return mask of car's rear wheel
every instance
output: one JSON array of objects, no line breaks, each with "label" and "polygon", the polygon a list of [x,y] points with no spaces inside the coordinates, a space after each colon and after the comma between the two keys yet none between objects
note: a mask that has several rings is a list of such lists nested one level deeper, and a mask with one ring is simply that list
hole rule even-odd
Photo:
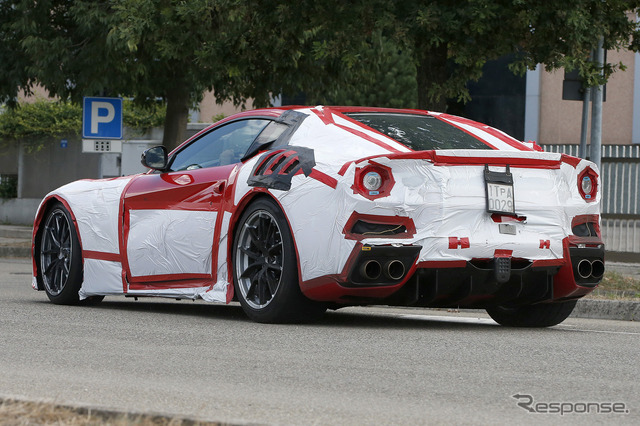
[{"label": "car's rear wheel", "polygon": [[307,299],[300,290],[294,244],[288,224],[278,206],[269,199],[261,198],[250,205],[240,218],[233,245],[233,280],[238,299],[247,315],[253,320],[266,323],[310,321],[316,319],[326,310],[325,306]]},{"label": "car's rear wheel", "polygon": [[35,255],[39,270],[39,275],[48,298],[55,304],[76,304],[80,302],[78,292],[82,283],[82,259],[80,245],[76,230],[69,212],[61,203],[55,203],[49,210],[43,224],[39,242],[36,247],[38,251]]},{"label": "car's rear wheel", "polygon": [[487,313],[498,323],[504,326],[517,327],[548,327],[556,325],[564,321],[572,312],[577,302],[576,300],[562,302],[511,307],[500,306],[487,308]]}]

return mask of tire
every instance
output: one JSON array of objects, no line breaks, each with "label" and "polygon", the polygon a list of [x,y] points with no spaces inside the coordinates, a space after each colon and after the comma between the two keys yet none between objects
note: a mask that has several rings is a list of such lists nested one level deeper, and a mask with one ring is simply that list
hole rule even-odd
[{"label": "tire", "polygon": [[548,327],[557,325],[564,321],[572,312],[577,302],[576,300],[566,301],[567,302],[549,303],[512,307],[499,306],[486,309],[488,314],[498,323],[504,326],[515,327]]},{"label": "tire", "polygon": [[[77,233],[70,214],[62,204],[58,202],[51,206],[45,218],[39,237],[39,244],[35,256],[38,267],[38,273],[45,291],[50,301],[56,304],[72,305],[80,303],[78,292],[82,284],[83,274],[81,249]],[[91,301],[95,303],[95,298]]]},{"label": "tire", "polygon": [[286,323],[311,321],[319,318],[326,309],[324,305],[307,299],[300,290],[295,249],[289,226],[282,212],[274,202],[266,198],[261,198],[250,204],[241,216],[236,229],[233,247],[233,281],[236,295],[244,311],[250,319],[263,323]]}]

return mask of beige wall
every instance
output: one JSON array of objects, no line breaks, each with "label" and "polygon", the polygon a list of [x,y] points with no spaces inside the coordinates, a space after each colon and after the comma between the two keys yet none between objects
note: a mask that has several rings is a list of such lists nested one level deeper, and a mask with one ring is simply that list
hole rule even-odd
[{"label": "beige wall", "polygon": [[[562,84],[564,77],[564,70],[549,73],[542,71],[540,86],[540,119],[538,144],[579,144],[582,118],[582,101],[562,101]],[[631,144],[633,115],[634,53],[629,51],[608,51],[606,60],[610,63],[622,62],[628,70],[615,72],[607,84],[606,92],[607,100],[603,105],[602,144]]]},{"label": "beige wall", "polygon": [[215,96],[213,92],[210,91],[205,93],[199,107],[199,122],[208,123],[213,123],[213,117],[223,113],[225,117],[244,110],[249,110],[253,109],[253,105],[252,101],[248,101],[244,108],[237,107],[231,102],[225,102],[221,105],[217,104]]},{"label": "beige wall", "polygon": [[[40,85],[36,85],[31,88],[33,94],[27,97],[22,91],[18,93],[18,101],[23,102],[32,103],[39,99],[51,99],[47,90]],[[56,97],[52,99],[57,99]]]}]

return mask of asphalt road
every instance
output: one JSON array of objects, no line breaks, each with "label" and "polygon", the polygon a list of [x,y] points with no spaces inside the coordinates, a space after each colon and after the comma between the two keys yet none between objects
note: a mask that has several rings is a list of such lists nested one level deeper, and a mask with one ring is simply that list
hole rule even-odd
[{"label": "asphalt road", "polygon": [[250,322],[237,305],[225,306],[186,301],[108,298],[97,307],[71,307],[51,305],[44,294],[30,289],[30,265],[25,261],[0,260],[0,396],[139,412],[150,412],[245,424],[400,424],[593,423],[640,424],[640,323],[572,318],[551,329],[512,329],[500,327],[483,314],[384,308],[351,308],[328,313],[321,322],[310,325],[263,325]]}]

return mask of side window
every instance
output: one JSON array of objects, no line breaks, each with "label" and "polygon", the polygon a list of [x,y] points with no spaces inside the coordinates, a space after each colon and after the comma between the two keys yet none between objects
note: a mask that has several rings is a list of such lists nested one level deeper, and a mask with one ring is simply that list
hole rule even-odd
[{"label": "side window", "polygon": [[233,122],[213,130],[189,144],[175,155],[169,167],[170,171],[188,170],[226,165],[239,162],[249,147],[265,127],[269,124],[271,120],[255,119]]}]

